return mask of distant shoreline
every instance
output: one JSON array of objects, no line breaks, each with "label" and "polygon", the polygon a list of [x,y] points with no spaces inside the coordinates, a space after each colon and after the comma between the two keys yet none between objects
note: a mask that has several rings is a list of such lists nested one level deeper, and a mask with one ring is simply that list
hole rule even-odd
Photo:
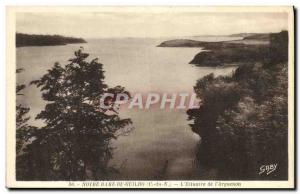
[{"label": "distant shoreline", "polygon": [[250,63],[254,61],[260,61],[264,59],[268,54],[267,52],[268,50],[271,33],[265,33],[261,34],[257,33],[248,34],[244,33],[242,34],[232,35],[228,37],[239,36],[244,38],[240,40],[233,40],[213,42],[193,40],[194,39],[176,39],[165,41],[158,45],[158,47],[185,47],[202,48],[205,50],[195,55],[195,57],[189,62],[195,66],[208,67],[213,67],[226,66],[232,64],[239,64]]},{"label": "distant shoreline", "polygon": [[38,46],[57,46],[70,44],[81,43],[87,43],[87,41],[82,38],[67,37],[58,35],[42,35],[30,34],[16,33],[16,47]]}]

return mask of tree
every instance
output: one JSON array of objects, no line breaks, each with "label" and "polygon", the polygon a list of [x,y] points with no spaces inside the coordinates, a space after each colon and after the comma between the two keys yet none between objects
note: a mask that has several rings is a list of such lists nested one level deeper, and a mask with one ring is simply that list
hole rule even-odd
[{"label": "tree", "polygon": [[99,100],[104,93],[109,91],[115,94],[126,92],[124,88],[120,86],[113,88],[109,88],[104,82],[104,72],[102,68],[103,65],[95,59],[90,62],[85,61],[89,55],[81,50],[75,51],[75,58],[69,59],[70,63],[63,67],[57,63],[40,79],[30,82],[41,89],[42,93],[42,97],[47,103],[44,110],[37,115],[36,119],[41,119],[45,121],[45,126],[38,129],[31,135],[32,141],[26,148],[26,158],[32,162],[28,166],[29,171],[28,179],[35,180],[86,180],[90,179],[94,180],[105,179],[109,172],[108,162],[112,155],[111,139],[117,138],[117,136],[127,125],[131,124],[131,119],[120,119],[118,114],[109,114],[98,107]]},{"label": "tree", "polygon": [[[29,140],[33,131],[37,128],[28,124],[28,120],[31,118],[27,115],[30,110],[30,108],[22,106],[21,104],[17,104],[16,109],[16,177],[17,179],[21,179],[26,176],[27,172],[24,160],[23,153],[27,143]],[[22,96],[24,95],[20,92],[27,87],[23,84],[16,86],[16,95],[18,96]],[[20,73],[25,70],[20,68],[16,70],[16,73]]]},{"label": "tree", "polygon": [[[200,165],[205,168],[212,169],[217,171],[217,176],[207,178],[220,179],[265,179],[280,180],[287,179],[288,171],[288,98],[287,92],[288,84],[288,70],[287,66],[288,40],[287,32],[281,32],[281,33],[269,35],[271,40],[267,54],[263,63],[261,61],[242,65],[238,67],[232,76],[222,76],[216,77],[212,74],[206,76],[199,80],[194,88],[197,95],[201,100],[201,106],[197,109],[191,109],[187,112],[189,119],[195,121],[191,125],[193,132],[197,133],[201,138],[201,142],[197,151],[197,158]],[[261,166],[277,163],[281,167],[269,175],[258,173]]]}]

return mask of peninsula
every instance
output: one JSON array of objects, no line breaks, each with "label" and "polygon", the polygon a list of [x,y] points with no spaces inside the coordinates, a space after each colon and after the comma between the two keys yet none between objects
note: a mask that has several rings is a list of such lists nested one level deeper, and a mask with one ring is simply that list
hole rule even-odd
[{"label": "peninsula", "polygon": [[158,47],[199,47],[205,50],[200,52],[190,61],[190,64],[194,64],[197,66],[216,66],[233,65],[243,63],[249,63],[262,61],[268,55],[268,51],[270,39],[270,34],[250,34],[246,37],[246,32],[241,40],[222,41],[216,42],[209,42],[187,39],[181,39],[169,40],[161,43]]},{"label": "peninsula", "polygon": [[32,34],[16,33],[16,47],[35,46],[53,46],[70,44],[79,43],[85,43],[87,42],[83,39],[82,38],[66,37],[58,35],[38,35]]}]

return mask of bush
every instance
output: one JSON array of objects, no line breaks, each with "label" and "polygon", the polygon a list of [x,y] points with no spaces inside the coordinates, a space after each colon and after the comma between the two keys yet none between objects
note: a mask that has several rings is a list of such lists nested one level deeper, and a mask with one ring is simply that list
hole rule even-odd
[{"label": "bush", "polygon": [[[262,62],[247,63],[238,67],[233,76],[223,77],[215,77],[211,74],[198,80],[194,89],[201,101],[200,108],[196,109],[188,110],[189,119],[194,121],[191,125],[193,131],[198,134],[201,138],[197,153],[197,158],[200,166],[208,169],[217,171],[217,177],[207,177],[213,179],[255,179],[287,180],[288,170],[288,126],[287,93],[288,83],[287,60],[287,32],[280,33],[271,35],[271,43],[268,51]],[[262,174],[258,174],[261,165],[275,164],[274,163],[278,164],[278,169],[270,175]]]}]

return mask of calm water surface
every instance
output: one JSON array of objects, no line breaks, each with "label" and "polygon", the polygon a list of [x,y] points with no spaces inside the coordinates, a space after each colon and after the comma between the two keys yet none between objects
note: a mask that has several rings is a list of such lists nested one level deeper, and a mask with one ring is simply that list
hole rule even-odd
[{"label": "calm water surface", "polygon": [[[39,78],[57,62],[63,64],[67,64],[67,60],[73,56],[74,51],[79,49],[80,46],[84,46],[85,51],[90,54],[89,60],[98,57],[100,62],[104,64],[105,76],[106,83],[111,87],[118,85],[122,85],[132,93],[141,92],[145,93],[150,92],[165,92],[170,93],[177,92],[192,92],[197,79],[211,73],[218,75],[230,74],[235,67],[219,68],[198,67],[188,64],[201,49],[199,48],[167,48],[155,47],[160,43],[167,39],[140,39],[129,38],[125,39],[105,39],[89,40],[87,44],[75,44],[63,46],[25,47],[17,49],[17,64],[18,68],[24,68],[25,72],[18,74],[17,82],[27,84],[31,81]],[[114,178],[119,179],[155,179],[168,160],[166,172],[164,179],[195,179],[200,178],[198,170],[193,163],[194,159],[195,146],[199,141],[199,137],[192,132],[188,124],[187,117],[185,110],[168,111],[156,109],[144,110],[136,110],[122,109],[119,115],[123,118],[132,118],[134,129],[129,136],[121,136],[113,144],[116,148],[114,152],[114,157],[110,164],[117,167],[123,166],[122,173]],[[31,123],[37,126],[43,125],[42,121],[34,120],[35,115],[45,107],[45,103],[41,98],[40,90],[32,86],[27,86],[23,93],[26,94],[18,99],[18,102],[30,107]]]}]

